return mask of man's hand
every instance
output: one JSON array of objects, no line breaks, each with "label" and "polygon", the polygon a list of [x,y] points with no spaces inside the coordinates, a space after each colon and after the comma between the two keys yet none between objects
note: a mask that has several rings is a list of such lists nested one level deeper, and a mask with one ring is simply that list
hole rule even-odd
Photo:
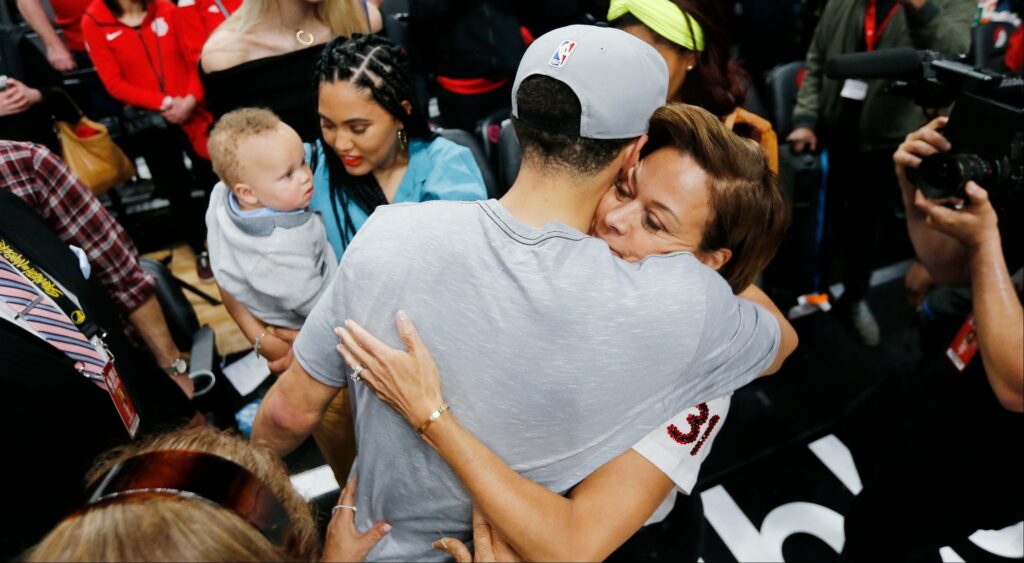
[{"label": "man's hand", "polygon": [[286,371],[294,359],[292,351],[292,345],[298,334],[297,330],[275,327],[271,329],[260,341],[260,355],[265,358],[272,373],[278,374]]},{"label": "man's hand", "polygon": [[356,478],[353,476],[342,491],[337,505],[332,511],[332,516],[327,530],[323,554],[321,561],[326,562],[362,562],[371,549],[391,530],[391,525],[385,521],[376,522],[370,529],[363,533],[359,533],[355,527],[354,520],[356,508]]},{"label": "man's hand", "polygon": [[945,206],[941,202],[928,199],[919,190],[915,195],[915,207],[925,215],[927,224],[936,230],[955,239],[969,249],[978,247],[999,237],[997,215],[989,200],[988,192],[972,181],[967,183],[965,191],[968,201],[961,209],[951,209]]},{"label": "man's hand", "polygon": [[74,70],[77,66],[74,57],[65,45],[61,42],[57,42],[46,46],[46,57],[53,68],[58,71],[63,72]]},{"label": "man's hand", "polygon": [[907,169],[917,169],[924,157],[951,150],[952,145],[940,132],[948,122],[948,117],[938,117],[916,131],[909,134],[894,153],[893,158],[900,187],[904,194],[905,200],[916,191],[915,187],[908,179],[906,173]]},{"label": "man's hand", "polygon": [[161,110],[161,114],[168,122],[179,125],[187,121],[196,105],[196,99],[191,95],[183,97],[172,98],[171,102],[167,108]]},{"label": "man's hand", "polygon": [[790,143],[796,153],[802,153],[807,150],[816,151],[818,142],[816,135],[813,130],[807,127],[800,127],[795,129],[787,136],[786,141]]},{"label": "man's hand", "polygon": [[25,111],[42,100],[42,95],[39,90],[27,87],[25,84],[16,79],[8,77],[7,82],[9,87],[0,93],[0,117],[21,113]]}]

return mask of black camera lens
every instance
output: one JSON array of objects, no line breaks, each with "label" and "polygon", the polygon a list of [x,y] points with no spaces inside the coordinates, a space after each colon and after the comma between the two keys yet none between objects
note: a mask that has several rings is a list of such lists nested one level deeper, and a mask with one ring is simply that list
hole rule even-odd
[{"label": "black camera lens", "polygon": [[990,186],[995,184],[1000,168],[997,162],[990,161],[975,154],[956,154],[942,153],[924,158],[916,173],[920,187],[925,196],[931,199],[954,197],[965,198],[965,187],[967,182],[973,181],[983,186]]}]

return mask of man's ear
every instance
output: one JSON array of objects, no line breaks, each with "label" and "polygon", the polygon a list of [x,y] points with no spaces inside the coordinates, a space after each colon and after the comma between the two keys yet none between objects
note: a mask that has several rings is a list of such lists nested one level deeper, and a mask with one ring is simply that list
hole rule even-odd
[{"label": "man's ear", "polygon": [[239,203],[250,206],[256,206],[260,205],[259,199],[251,187],[244,183],[236,183],[232,189]]},{"label": "man's ear", "polygon": [[703,264],[716,271],[720,270],[724,265],[728,263],[732,256],[732,251],[726,247],[709,252],[701,252],[697,253],[697,257]]},{"label": "man's ear", "polygon": [[641,150],[648,140],[648,136],[645,133],[632,142],[625,146],[623,150],[625,155],[621,167],[621,172],[626,173],[638,163],[640,159]]}]

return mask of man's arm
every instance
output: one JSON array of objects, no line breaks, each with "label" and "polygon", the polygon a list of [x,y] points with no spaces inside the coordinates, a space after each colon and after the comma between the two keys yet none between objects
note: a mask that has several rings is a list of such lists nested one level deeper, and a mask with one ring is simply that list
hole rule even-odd
[{"label": "man's arm", "polygon": [[253,426],[252,439],[253,443],[264,445],[280,456],[288,454],[302,443],[318,423],[339,389],[322,384],[311,377],[298,361],[294,361],[289,368],[268,391],[259,408]]},{"label": "man's arm", "polygon": [[968,252],[974,307],[975,324],[982,358],[989,383],[1001,405],[1012,412],[1024,412],[1024,358],[1021,353],[1024,348],[1024,311],[1015,291],[1004,259],[999,236],[997,231],[993,238],[973,248]]},{"label": "man's arm", "polygon": [[47,58],[53,68],[59,71],[68,71],[76,68],[76,63],[70,52],[53,27],[45,10],[39,0],[17,0],[17,7],[23,18],[35,32],[39,35],[45,46]]},{"label": "man's arm", "polygon": [[957,210],[945,207],[918,194],[916,205],[926,216],[930,227],[947,235],[952,242],[964,249],[973,296],[973,310],[978,343],[989,384],[1003,407],[1014,412],[1024,412],[1024,357],[1020,354],[1024,346],[1024,311],[1014,289],[1005,261],[996,213],[989,201],[987,192],[971,181],[966,188],[967,202],[963,209]]},{"label": "man's arm", "polygon": [[918,259],[939,285],[954,286],[963,286],[969,283],[966,248],[948,235],[929,226],[926,213],[916,205],[917,189],[908,179],[907,171],[918,167],[925,157],[950,150],[951,144],[939,131],[947,124],[948,118],[940,116],[918,130],[909,134],[893,156],[899,185],[906,212],[908,233]]},{"label": "man's arm", "polygon": [[62,240],[79,247],[86,253],[95,274],[120,311],[138,331],[161,367],[166,367],[182,355],[174,343],[155,295],[156,280],[141,269],[136,248],[128,235],[97,199],[51,151],[38,145],[34,150],[29,172],[33,181],[29,184],[14,187],[12,192],[33,207]]},{"label": "man's arm", "polygon": [[815,130],[818,118],[820,92],[823,79],[823,69],[825,54],[825,47],[828,42],[827,31],[824,24],[833,20],[830,11],[837,2],[830,2],[826,6],[813,35],[805,60],[806,68],[802,84],[798,91],[792,119],[793,130],[786,140],[792,142],[796,151],[801,152],[807,148],[813,151],[818,148]]}]

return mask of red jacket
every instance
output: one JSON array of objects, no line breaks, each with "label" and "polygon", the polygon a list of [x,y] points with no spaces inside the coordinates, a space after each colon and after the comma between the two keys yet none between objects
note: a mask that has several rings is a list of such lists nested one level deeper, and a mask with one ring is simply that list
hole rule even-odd
[{"label": "red jacket", "polygon": [[242,5],[242,0],[220,0],[220,6],[216,0],[179,0],[178,5],[179,21],[183,24],[178,27],[179,39],[183,44],[189,61],[193,66],[198,65],[199,60],[203,46],[209,36],[226,18],[220,7],[225,9],[228,15],[232,14]]},{"label": "red jacket", "polygon": [[159,111],[166,96],[181,97],[191,94],[199,102],[188,121],[181,125],[199,155],[208,158],[206,145],[212,117],[202,103],[203,93],[196,66],[188,63],[184,49],[174,30],[180,25],[176,6],[166,0],[156,0],[150,5],[140,28],[132,28],[117,20],[102,0],[94,0],[82,18],[82,30],[92,61],[103,84],[113,97],[126,104]]},{"label": "red jacket", "polygon": [[84,51],[85,47],[80,25],[80,21],[91,0],[50,0],[56,22],[61,29],[68,48],[75,51]]}]

